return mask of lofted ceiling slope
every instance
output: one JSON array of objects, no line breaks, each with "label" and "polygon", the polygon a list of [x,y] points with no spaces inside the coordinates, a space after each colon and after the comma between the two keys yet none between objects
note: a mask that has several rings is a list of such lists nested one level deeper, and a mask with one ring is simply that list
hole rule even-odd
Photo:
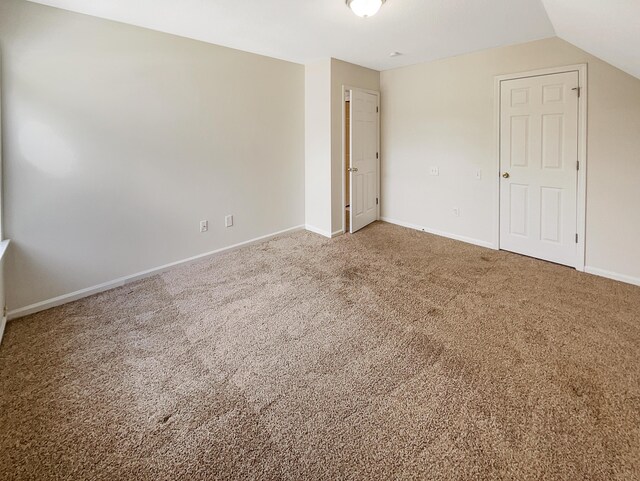
[{"label": "lofted ceiling slope", "polygon": [[[467,53],[483,49],[526,42],[556,35],[592,54],[635,76],[640,78],[640,0],[388,0],[377,16],[365,19],[356,17],[341,0],[135,0],[29,0],[38,3],[104,18],[294,62],[305,63],[324,58],[333,57],[377,70],[384,70]],[[400,56],[390,57],[390,52],[402,52]]]},{"label": "lofted ceiling slope", "polygon": [[558,36],[576,46],[634,76],[640,78],[640,0],[542,0]]}]

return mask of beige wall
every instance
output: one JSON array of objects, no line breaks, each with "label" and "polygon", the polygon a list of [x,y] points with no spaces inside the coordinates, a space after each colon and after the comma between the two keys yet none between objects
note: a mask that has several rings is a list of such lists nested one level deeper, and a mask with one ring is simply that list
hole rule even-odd
[{"label": "beige wall", "polygon": [[[294,64],[17,0],[0,1],[0,47],[4,56],[2,74],[5,236],[13,239],[7,280],[9,309],[14,309],[304,223],[304,66]],[[209,219],[209,233],[199,234],[199,220]],[[224,215],[235,215],[235,227],[224,228]]]},{"label": "beige wall", "polygon": [[[640,81],[556,38],[379,73],[330,58],[307,67],[303,66],[16,0],[0,2],[0,46],[3,56],[2,77],[5,235],[13,240],[7,267],[7,303],[11,310],[304,223],[330,234],[342,229],[342,84],[382,91],[382,214],[386,217],[486,244],[494,242],[495,188],[494,75],[583,62],[589,63],[589,97],[587,265],[594,269],[640,280],[640,219],[636,211],[640,203]],[[200,235],[197,223],[209,219],[210,232]],[[225,214],[235,215],[235,227],[224,229]],[[428,176],[430,165],[440,166],[440,177]],[[474,179],[476,168],[484,170],[481,182]],[[451,208],[460,207],[463,216],[455,218]]]},{"label": "beige wall", "polygon": [[343,120],[344,107],[343,86],[355,87],[365,89],[379,91],[380,87],[380,72],[331,58],[331,180],[331,232],[341,231],[342,227],[344,207],[343,196]]},{"label": "beige wall", "polygon": [[344,207],[343,200],[343,145],[343,86],[356,87],[379,91],[380,73],[376,71],[334,59],[326,59],[306,65],[305,97],[306,113],[305,204],[307,228],[328,237],[341,233]]},{"label": "beige wall", "polygon": [[[579,63],[588,63],[588,146],[586,263],[591,271],[615,275],[624,280],[640,282],[640,216],[637,211],[640,204],[640,81],[557,38],[552,38],[520,45],[483,51],[476,53],[384,72],[381,76],[382,109],[382,213],[384,217],[484,244],[495,243],[494,218],[497,212],[496,185],[497,158],[494,125],[494,76]],[[429,176],[429,166],[439,166],[440,176]],[[461,217],[452,216],[453,206],[462,209]],[[482,181],[475,180],[475,170],[482,169]]]},{"label": "beige wall", "polygon": [[331,64],[331,58],[311,63],[305,66],[305,221],[307,228],[326,236],[331,236],[331,194],[332,190],[331,161]]}]

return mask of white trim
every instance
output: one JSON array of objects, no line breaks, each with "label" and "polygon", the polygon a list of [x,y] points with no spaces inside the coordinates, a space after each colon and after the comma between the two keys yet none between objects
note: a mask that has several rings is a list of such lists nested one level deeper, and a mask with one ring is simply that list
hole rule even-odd
[{"label": "white trim", "polygon": [[501,81],[577,71],[579,78],[578,82],[581,89],[578,101],[578,159],[580,163],[580,168],[578,172],[577,205],[577,221],[576,232],[578,233],[577,254],[575,269],[581,271],[585,271],[586,243],[586,188],[587,158],[587,139],[588,133],[587,124],[588,114],[587,116],[588,97],[587,64],[570,65],[497,76],[494,80],[494,133],[496,141],[494,155],[497,162],[497,168],[495,176],[494,205],[494,249],[500,248],[500,155],[500,149]]},{"label": "white trim", "polygon": [[8,239],[6,239],[0,242],[0,259],[1,261],[4,257],[10,244],[10,240]]},{"label": "white trim", "polygon": [[[8,247],[11,241],[7,239],[0,242],[0,269],[2,270],[0,273],[0,277],[2,280],[2,289],[6,284],[5,280],[4,267],[4,258],[7,252]],[[0,312],[3,312],[2,317],[0,320],[0,345],[2,342],[3,336],[6,325],[7,320],[7,316],[5,311],[6,303],[0,305]],[[5,291],[0,294],[0,299],[5,299]]]},{"label": "white trim", "polygon": [[377,150],[378,154],[377,165],[377,200],[378,198],[376,220],[381,220],[380,214],[381,210],[381,160],[382,156],[381,147],[381,95],[380,91],[365,89],[346,85],[342,85],[342,103],[341,107],[342,125],[341,133],[342,139],[342,165],[341,184],[342,194],[341,198],[342,206],[342,233],[351,231],[350,226],[346,226],[346,191],[345,187],[346,183],[345,173],[346,169],[346,149],[345,142],[346,120],[344,104],[346,102],[347,92],[349,93],[349,102],[351,95],[351,91],[356,89],[377,96],[378,117],[377,120]]},{"label": "white trim", "polygon": [[[342,149],[342,164],[341,184],[342,193],[341,197],[342,207],[341,211],[342,215],[342,229],[344,233],[351,229],[346,224],[346,188],[345,190],[346,180],[345,174],[346,168],[346,134],[345,136],[346,128],[346,122],[345,105],[348,100],[350,103],[351,90],[343,84],[342,89],[341,114],[342,118],[342,126],[341,133],[342,143],[341,141]],[[349,99],[346,99],[348,95]]]},{"label": "white trim", "polygon": [[594,275],[607,278],[626,283],[638,286],[640,286],[640,278],[617,273],[598,268],[593,267],[589,266],[585,266],[584,272]]},{"label": "white trim", "polygon": [[[381,217],[381,221],[420,231],[480,246],[492,249],[494,248],[492,243],[476,239],[427,228],[413,224],[385,217]],[[635,277],[589,266],[585,266],[584,272],[590,274],[614,280],[633,285],[640,286],[640,277]]]},{"label": "white trim", "polygon": [[21,308],[10,311],[7,316],[9,320],[32,314],[73,301],[128,284],[135,281],[155,275],[175,267],[187,264],[201,259],[237,249],[268,240],[281,235],[302,230],[306,227],[300,225],[229,246],[157,267],[134,274],[126,276],[100,284],[29,305]]},{"label": "white trim", "polygon": [[394,219],[383,217],[379,220],[389,223],[412,229],[447,238],[475,245],[486,248],[493,249],[494,245],[490,242],[468,237],[450,233],[429,228]]},{"label": "white trim", "polygon": [[577,222],[578,244],[578,257],[576,265],[576,269],[580,271],[584,271],[586,266],[586,224],[587,188],[587,163],[588,157],[587,153],[588,125],[588,68],[586,63],[578,66],[580,94],[579,103],[579,133],[578,156],[580,167],[578,174]]},{"label": "white trim", "polygon": [[344,234],[344,230],[340,229],[333,232],[329,232],[310,225],[306,225],[305,224],[304,229],[311,232],[322,236],[328,238],[333,238],[338,236]]},{"label": "white trim", "polygon": [[332,233],[308,224],[304,226],[304,229],[311,232],[325,237],[330,238],[332,237]]},{"label": "white trim", "polygon": [[1,345],[5,328],[6,327],[7,317],[8,316],[3,316],[1,320],[0,318],[0,345]]}]

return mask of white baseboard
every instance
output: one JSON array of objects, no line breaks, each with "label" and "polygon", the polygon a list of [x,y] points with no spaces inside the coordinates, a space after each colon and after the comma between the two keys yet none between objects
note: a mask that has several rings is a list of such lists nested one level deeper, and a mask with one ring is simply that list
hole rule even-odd
[{"label": "white baseboard", "polygon": [[332,233],[308,224],[304,226],[305,230],[321,235],[325,237],[330,238],[332,237]]},{"label": "white baseboard", "polygon": [[630,276],[613,272],[598,268],[587,266],[585,266],[584,272],[595,275],[630,284],[640,286],[640,278]]},{"label": "white baseboard", "polygon": [[[398,220],[382,217],[381,220],[386,222],[421,231],[457,240],[496,250],[496,246],[493,243],[457,235],[431,229]],[[640,286],[640,278],[630,276],[613,272],[598,268],[586,266],[584,272],[591,274],[634,285]]]},{"label": "white baseboard", "polygon": [[332,238],[339,236],[344,234],[344,230],[343,229],[339,229],[339,230],[333,232],[331,235]]},{"label": "white baseboard", "polygon": [[277,236],[302,230],[306,227],[304,225],[300,225],[229,246],[157,267],[100,284],[26,306],[15,310],[9,311],[7,318],[10,320],[25,316],[70,302],[102,292],[148,277],[155,275],[181,265],[185,265],[198,260],[218,254],[272,239]]},{"label": "white baseboard", "polygon": [[398,220],[385,217],[381,217],[381,220],[385,222],[416,230],[460,241],[495,250],[496,246],[491,242],[481,240],[458,235],[432,229]]},{"label": "white baseboard", "polygon": [[1,345],[5,328],[6,327],[7,317],[8,316],[3,316],[3,317],[0,321],[0,345]]}]

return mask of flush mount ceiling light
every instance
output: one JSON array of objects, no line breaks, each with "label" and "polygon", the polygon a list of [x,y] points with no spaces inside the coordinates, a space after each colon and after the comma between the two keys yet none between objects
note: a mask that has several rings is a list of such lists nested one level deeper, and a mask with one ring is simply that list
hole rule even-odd
[{"label": "flush mount ceiling light", "polygon": [[346,0],[347,6],[357,15],[361,17],[369,17],[375,15],[380,9],[382,5],[387,0]]}]

